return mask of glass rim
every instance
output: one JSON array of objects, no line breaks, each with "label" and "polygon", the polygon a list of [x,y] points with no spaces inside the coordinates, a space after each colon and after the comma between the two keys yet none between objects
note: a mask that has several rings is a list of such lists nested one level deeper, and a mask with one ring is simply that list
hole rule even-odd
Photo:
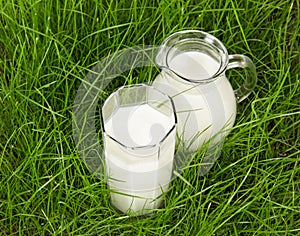
[{"label": "glass rim", "polygon": [[[175,106],[173,99],[168,95],[160,90],[151,85],[147,83],[139,83],[141,84],[124,85],[115,89],[115,91],[110,94],[103,104],[100,109],[100,121],[101,125],[102,133],[109,137],[112,140],[120,145],[124,148],[128,150],[138,150],[145,149],[150,150],[155,148],[159,148],[162,144],[168,137],[173,131],[175,128],[176,130],[177,122],[177,118]],[[115,138],[110,135],[105,128],[103,114],[102,115],[103,108],[106,102],[110,98],[116,94],[119,90],[128,88],[132,87],[146,87],[156,91],[160,93],[165,96],[168,101],[170,102],[172,110],[172,115],[170,115],[174,117],[174,122],[172,126],[168,130],[161,140],[158,142],[154,144],[142,145],[133,146],[127,145],[121,142]]]}]

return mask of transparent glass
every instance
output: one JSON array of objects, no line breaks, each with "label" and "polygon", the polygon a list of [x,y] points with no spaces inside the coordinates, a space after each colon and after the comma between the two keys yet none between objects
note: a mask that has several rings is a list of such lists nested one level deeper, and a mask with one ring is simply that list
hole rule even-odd
[{"label": "transparent glass", "polygon": [[[250,94],[254,87],[257,79],[255,67],[252,61],[247,56],[241,55],[228,55],[227,50],[220,40],[205,32],[196,30],[185,30],[173,34],[164,40],[157,55],[156,60],[157,65],[162,69],[160,74],[154,79],[153,86],[169,95],[173,100],[175,105],[178,121],[177,131],[181,140],[180,144],[187,153],[195,153],[206,143],[207,151],[202,163],[200,174],[205,175],[219,156],[225,138],[229,129],[233,126],[236,115],[236,103],[242,101]],[[238,89],[234,90],[233,89],[225,74],[227,70],[238,67],[243,68],[245,75],[245,81]],[[191,155],[186,155],[186,160],[178,160],[175,162],[182,163],[182,168],[190,161]]]},{"label": "transparent glass", "polygon": [[172,173],[176,136],[176,123],[177,123],[174,105],[170,97],[151,86],[146,84],[138,84],[140,85],[123,86],[110,95],[106,100],[101,109],[101,116],[105,155],[106,169],[108,177],[108,186],[110,190],[110,196],[112,205],[117,209],[122,212],[135,215],[146,214],[161,206],[163,199],[161,196],[168,188]]}]

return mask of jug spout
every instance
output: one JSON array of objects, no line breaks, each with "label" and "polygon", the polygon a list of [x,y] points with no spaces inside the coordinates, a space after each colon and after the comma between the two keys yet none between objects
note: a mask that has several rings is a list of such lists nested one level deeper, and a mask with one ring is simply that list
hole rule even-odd
[{"label": "jug spout", "polygon": [[158,67],[162,69],[168,69],[168,67],[166,61],[166,56],[168,51],[167,46],[163,45],[159,48],[159,49],[157,54],[155,58],[155,62]]}]

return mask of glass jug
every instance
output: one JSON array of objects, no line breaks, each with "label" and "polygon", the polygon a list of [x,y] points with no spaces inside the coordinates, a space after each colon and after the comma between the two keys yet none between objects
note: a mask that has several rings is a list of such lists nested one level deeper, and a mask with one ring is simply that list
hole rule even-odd
[{"label": "glass jug", "polygon": [[[185,30],[173,34],[166,38],[161,45],[156,58],[156,64],[161,68],[161,72],[155,79],[152,85],[170,96],[174,102],[178,121],[177,132],[179,136],[181,146],[190,153],[194,153],[204,145],[204,143],[208,144],[208,149],[201,165],[200,174],[205,175],[219,156],[225,138],[229,129],[234,125],[236,114],[236,104],[246,98],[254,88],[257,80],[255,67],[252,61],[246,56],[238,54],[233,55],[229,55],[224,45],[216,38],[208,33],[196,30]],[[225,72],[230,69],[239,67],[245,70],[245,81],[238,89],[234,90],[226,77]]]}]

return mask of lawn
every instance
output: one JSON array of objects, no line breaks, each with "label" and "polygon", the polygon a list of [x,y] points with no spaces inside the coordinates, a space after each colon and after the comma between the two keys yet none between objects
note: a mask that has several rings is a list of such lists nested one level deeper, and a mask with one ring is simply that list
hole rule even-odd
[{"label": "lawn", "polygon": [[[159,1],[95,1],[0,0],[0,7],[0,213],[0,235],[296,235],[300,234],[300,77],[300,4],[298,0],[249,0]],[[182,29],[198,29],[211,33],[223,42],[230,54],[240,53],[249,56],[256,65],[258,80],[255,90],[247,99],[238,105],[238,112],[235,125],[225,142],[221,156],[211,170],[204,177],[197,174],[197,165],[192,165],[178,178],[173,181],[165,197],[165,207],[148,217],[128,217],[115,211],[110,205],[109,194],[106,184],[93,175],[82,161],[73,138],[72,129],[72,111],[76,93],[83,79],[98,61],[120,50],[139,45],[159,45],[169,35]],[[143,68],[130,75],[125,73],[121,79],[107,87],[105,94],[109,95],[119,85],[153,81],[157,69]],[[243,71],[235,70],[226,74],[234,87],[243,82]]]}]

